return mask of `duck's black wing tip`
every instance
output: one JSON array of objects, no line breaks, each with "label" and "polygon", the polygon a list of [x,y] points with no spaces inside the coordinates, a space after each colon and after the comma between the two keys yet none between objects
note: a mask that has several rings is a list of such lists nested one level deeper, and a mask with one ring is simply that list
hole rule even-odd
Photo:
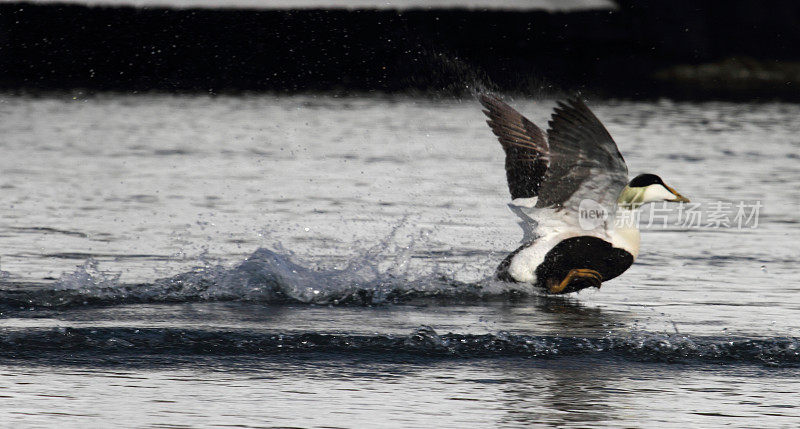
[{"label": "duck's black wing tip", "polygon": [[487,123],[506,152],[506,160],[505,164],[509,188],[512,198],[532,198],[538,195],[540,185],[547,169],[549,149],[546,136],[540,128],[494,94],[479,94],[478,98],[481,104],[485,108],[484,113],[488,118]]}]

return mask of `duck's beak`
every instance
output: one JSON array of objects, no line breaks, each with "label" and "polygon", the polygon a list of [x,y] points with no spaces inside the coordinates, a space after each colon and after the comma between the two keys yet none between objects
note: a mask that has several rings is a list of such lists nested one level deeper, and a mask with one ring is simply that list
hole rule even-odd
[{"label": "duck's beak", "polygon": [[689,203],[690,201],[689,199],[683,196],[674,189],[671,187],[667,185],[664,186],[677,198],[673,199],[667,201],[674,202],[682,202]]}]

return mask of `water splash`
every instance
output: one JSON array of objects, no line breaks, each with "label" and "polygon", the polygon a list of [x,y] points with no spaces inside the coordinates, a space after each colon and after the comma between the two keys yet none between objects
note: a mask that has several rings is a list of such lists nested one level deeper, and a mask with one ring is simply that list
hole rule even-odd
[{"label": "water splash", "polygon": [[417,243],[425,241],[428,231],[422,230],[401,240],[396,237],[402,224],[394,228],[388,236],[353,258],[341,268],[319,268],[295,262],[296,256],[278,244],[278,251],[260,247],[243,261],[231,267],[204,259],[200,265],[187,272],[145,283],[121,283],[119,273],[103,271],[96,260],[90,259],[70,273],[64,273],[50,288],[39,284],[34,288],[0,288],[0,303],[7,308],[57,308],[85,305],[105,305],[137,303],[219,301],[243,301],[273,303],[340,304],[373,305],[424,297],[467,299],[479,299],[507,294],[527,294],[534,291],[527,285],[514,285],[495,281],[489,278],[471,282],[458,281],[435,264],[428,263],[424,269],[412,264]]},{"label": "water splash", "polygon": [[116,295],[121,274],[102,271],[99,267],[99,263],[94,258],[89,258],[73,272],[62,274],[52,288],[57,291],[77,291],[88,296],[95,296],[99,297]]}]

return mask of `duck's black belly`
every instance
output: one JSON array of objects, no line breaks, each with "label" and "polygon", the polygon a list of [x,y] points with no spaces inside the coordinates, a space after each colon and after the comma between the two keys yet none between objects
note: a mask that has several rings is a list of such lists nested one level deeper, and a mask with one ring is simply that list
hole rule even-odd
[{"label": "duck's black belly", "polygon": [[[564,279],[572,269],[591,269],[600,273],[604,282],[620,275],[632,265],[633,257],[630,253],[622,249],[612,247],[610,243],[599,238],[588,236],[580,236],[567,239],[562,241],[547,253],[542,263],[535,270],[538,286],[546,287],[549,279],[555,279],[556,283]],[[528,246],[522,246],[506,258],[498,268],[497,274],[499,279],[509,281],[515,281],[507,272],[511,259],[521,250]],[[572,292],[591,286],[588,282],[584,283],[576,282],[566,292]]]}]

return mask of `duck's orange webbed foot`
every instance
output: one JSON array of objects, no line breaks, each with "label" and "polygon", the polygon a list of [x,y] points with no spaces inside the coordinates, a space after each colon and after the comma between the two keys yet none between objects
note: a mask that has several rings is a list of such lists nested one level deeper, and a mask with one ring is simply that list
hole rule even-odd
[{"label": "duck's orange webbed foot", "polygon": [[560,294],[564,292],[571,283],[578,281],[585,281],[590,283],[592,287],[600,288],[602,281],[602,275],[597,271],[590,269],[572,269],[560,283],[557,279],[549,279],[552,281],[548,281],[548,292],[552,294]]}]

